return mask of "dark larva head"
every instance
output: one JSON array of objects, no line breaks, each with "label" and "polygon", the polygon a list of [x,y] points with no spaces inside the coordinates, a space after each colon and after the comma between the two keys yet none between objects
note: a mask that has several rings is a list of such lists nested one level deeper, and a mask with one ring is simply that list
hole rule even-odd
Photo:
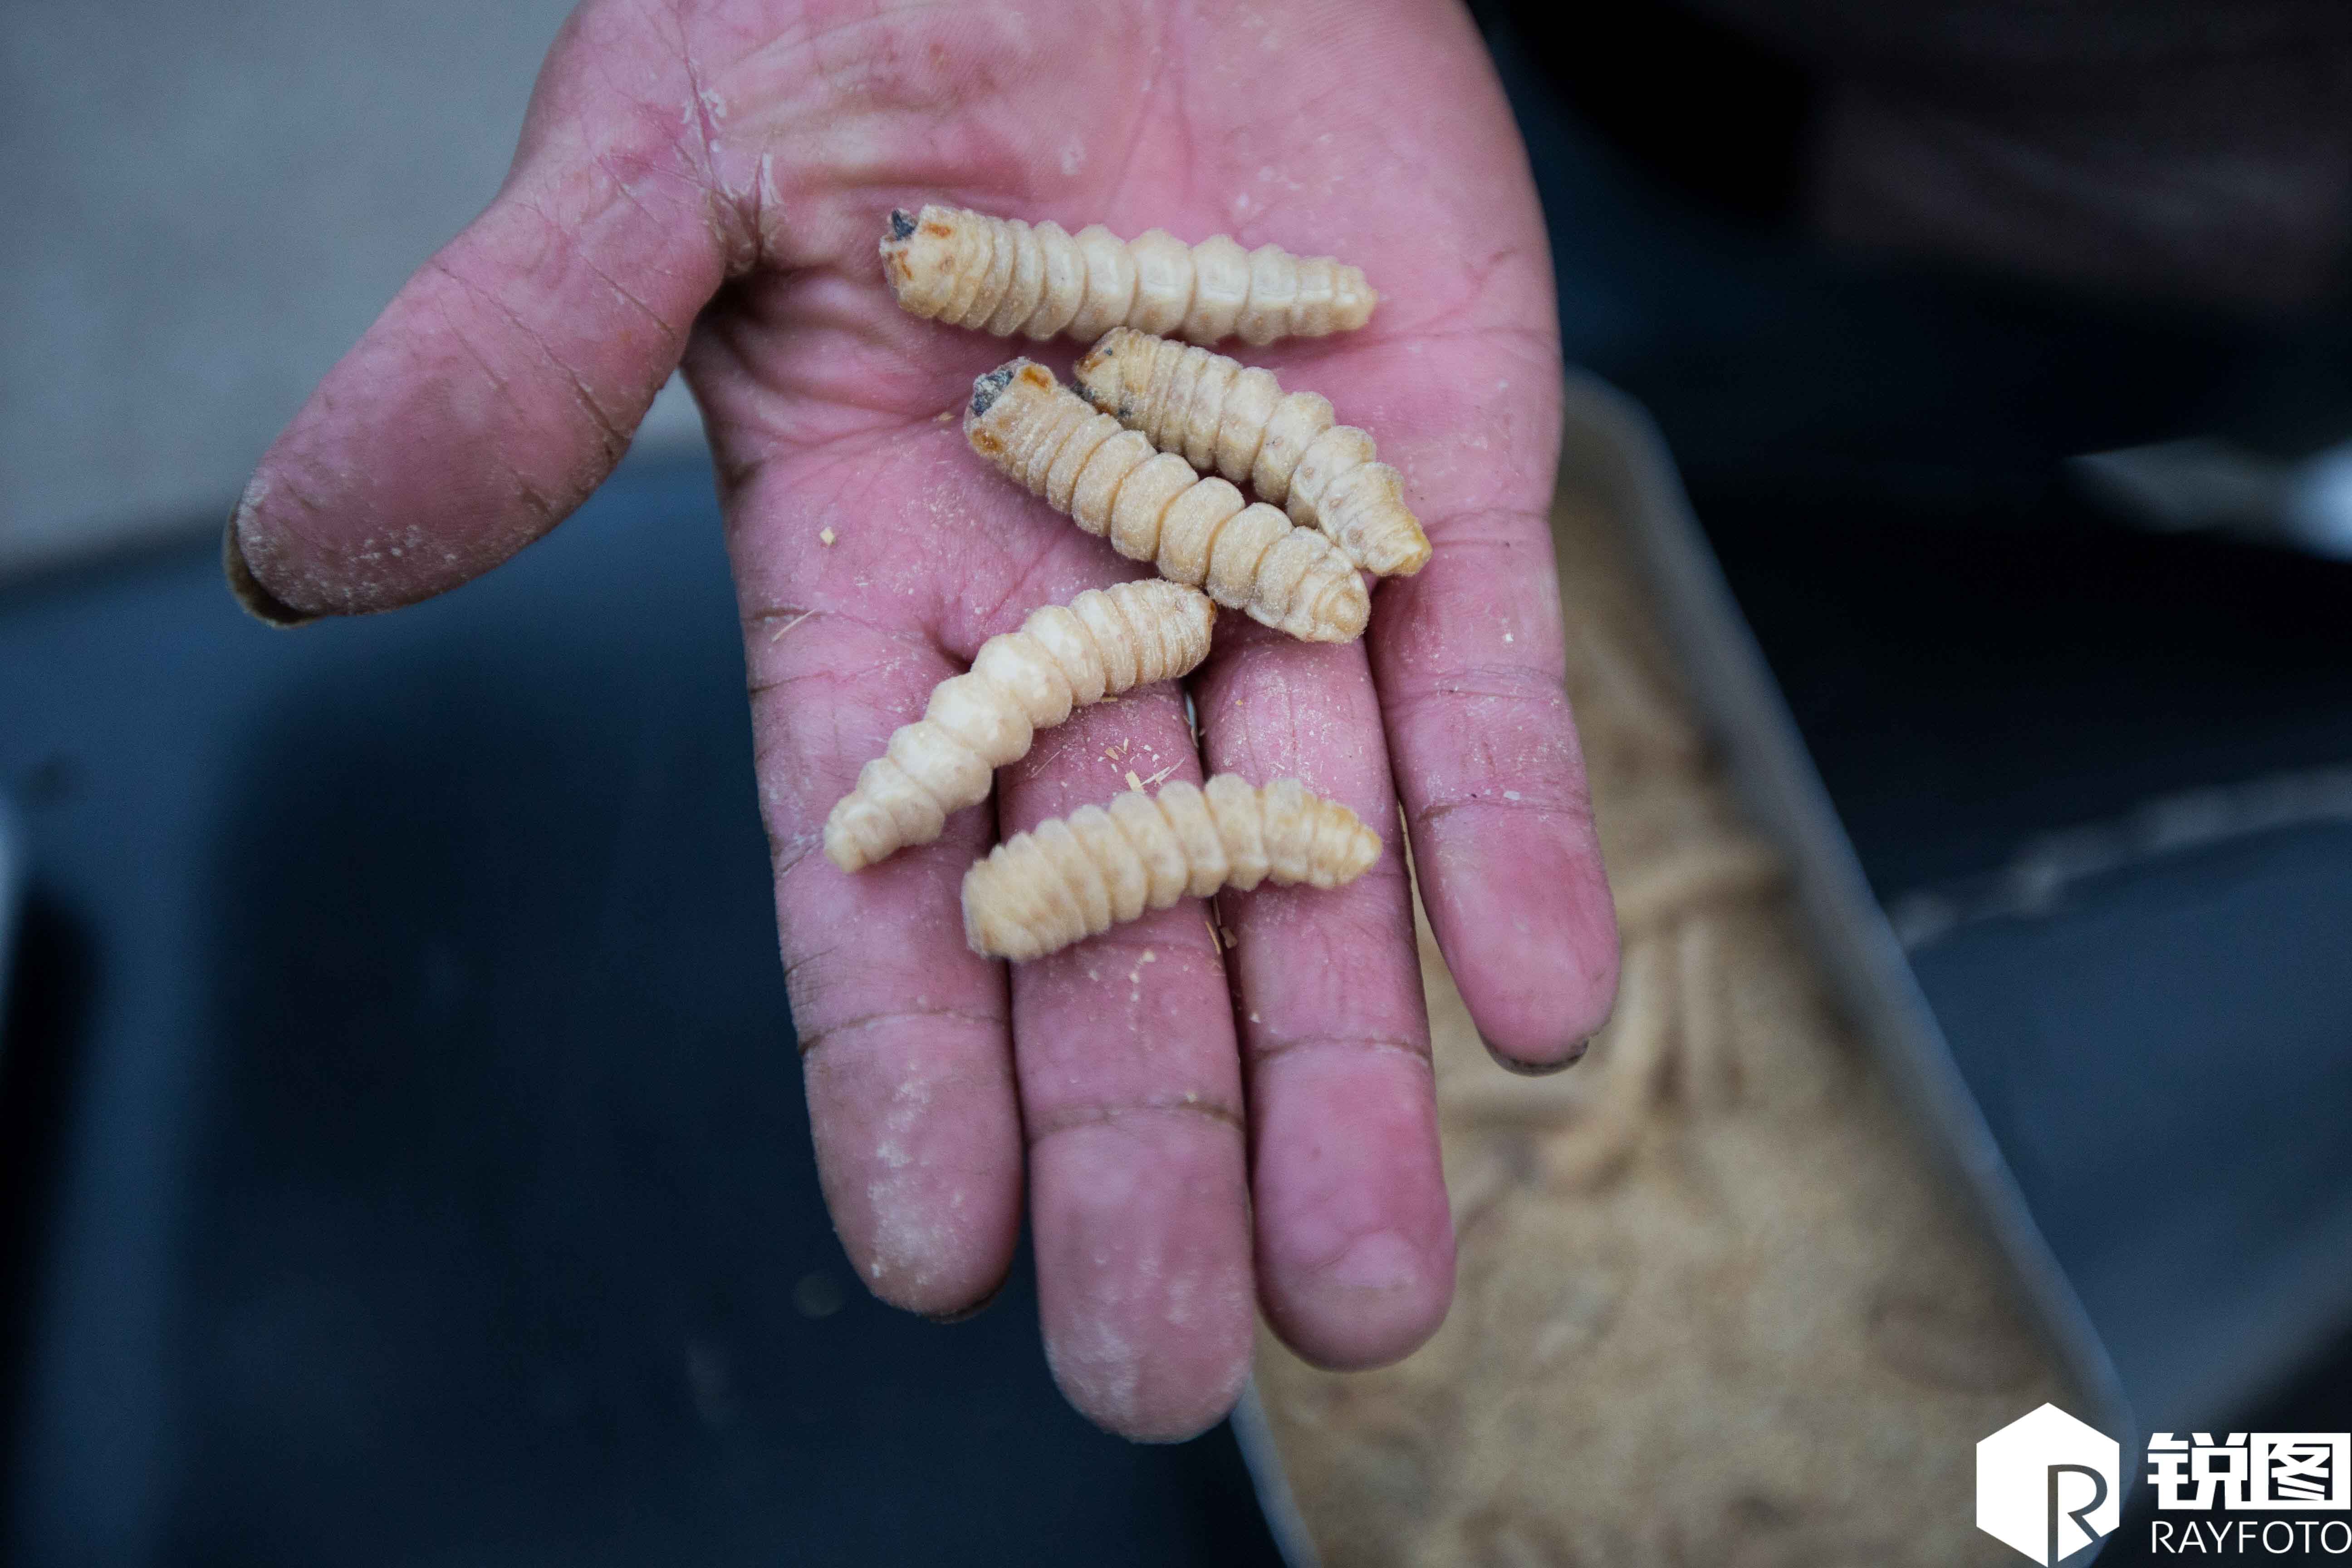
[{"label": "dark larva head", "polygon": [[1075,366],[1075,375],[1081,391],[1096,407],[1125,420],[1131,416],[1132,393],[1138,389],[1127,384],[1124,361],[1129,346],[1141,335],[1123,327],[1114,327],[1095,343]]},{"label": "dark larva head", "polygon": [[917,226],[915,218],[904,209],[893,209],[888,217],[888,235],[891,239],[902,241],[908,239],[914,235]]},{"label": "dark larva head", "polygon": [[1013,378],[1024,362],[1014,361],[975,378],[970,409],[971,414],[975,416],[984,415]]}]

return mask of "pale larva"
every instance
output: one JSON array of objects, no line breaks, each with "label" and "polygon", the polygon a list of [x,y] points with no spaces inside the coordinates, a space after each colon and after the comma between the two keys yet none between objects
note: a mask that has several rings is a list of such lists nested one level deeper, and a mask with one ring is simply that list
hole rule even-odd
[{"label": "pale larva", "polygon": [[1029,752],[1034,731],[1062,722],[1073,709],[1192,671],[1207,655],[1215,606],[1199,592],[1167,581],[1143,581],[1081,594],[1067,606],[1045,606],[1030,615],[1020,628],[983,642],[968,671],[935,687],[923,719],[898,728],[882,756],[864,764],[854,791],[835,804],[824,826],[825,853],[845,871],[857,871],[904,847],[931,842],[940,835],[948,814],[987,798],[993,772]]},{"label": "pale larva", "polygon": [[1150,440],[1094,409],[1034,362],[1020,358],[978,378],[963,425],[968,442],[994,466],[1131,559],[1151,562],[1164,578],[1202,588],[1213,600],[1304,640],[1344,642],[1360,636],[1369,616],[1369,595],[1352,565],[1329,539],[1263,503],[1247,504],[1231,482],[1199,477],[1180,455],[1154,454]]},{"label": "pale larva", "polygon": [[1013,837],[971,868],[963,881],[962,902],[968,943],[979,953],[1017,959],[1035,959],[1191,895],[1202,898],[1226,887],[1247,890],[1264,880],[1328,889],[1351,882],[1377,861],[1383,848],[1379,836],[1346,807],[1310,794],[1297,780],[1276,780],[1262,790],[1234,775],[1223,773],[1198,788],[1183,782],[1170,784],[1155,796],[1130,790],[1105,807],[1090,805]]},{"label": "pale larva", "polygon": [[1299,523],[1321,528],[1357,565],[1381,575],[1412,575],[1426,564],[1432,551],[1420,523],[1402,500],[1402,478],[1394,468],[1378,461],[1373,439],[1364,430],[1337,423],[1329,400],[1311,392],[1285,393],[1272,374],[1211,352],[1127,328],[1113,328],[1076,366],[1078,384],[1094,405],[1200,469],[1213,467],[1230,481],[1249,483],[1263,500],[1281,506]]},{"label": "pale larva", "polygon": [[1127,241],[1094,224],[1071,236],[1051,221],[1033,225],[963,209],[926,205],[918,215],[894,210],[879,247],[887,281],[900,306],[914,314],[1003,336],[1016,331],[1036,340],[1064,332],[1087,342],[1119,324],[1208,344],[1233,334],[1253,343],[1354,330],[1367,322],[1379,299],[1358,268],[1328,257],[1300,258],[1270,244],[1248,251],[1225,235],[1190,247],[1158,227]]}]

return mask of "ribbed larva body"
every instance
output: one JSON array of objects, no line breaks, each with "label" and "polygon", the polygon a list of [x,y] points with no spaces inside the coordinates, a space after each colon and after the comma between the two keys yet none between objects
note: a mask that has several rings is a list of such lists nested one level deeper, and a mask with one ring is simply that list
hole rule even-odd
[{"label": "ribbed larva body", "polygon": [[924,719],[899,727],[883,755],[865,764],[854,791],[836,804],[826,820],[824,841],[826,853],[845,871],[856,871],[907,846],[932,842],[941,834],[947,814],[986,799],[994,770],[1028,752],[1034,731],[1062,722],[1073,709],[1192,671],[1207,655],[1215,610],[1210,600],[1193,589],[1165,581],[1143,581],[1081,594],[1066,606],[1045,606],[1030,615],[1018,630],[991,638],[981,647],[969,671],[935,687]]},{"label": "ribbed larva body", "polygon": [[1378,461],[1372,437],[1360,428],[1337,423],[1330,401],[1312,392],[1285,393],[1269,371],[1244,366],[1227,356],[1128,328],[1113,328],[1076,366],[1078,384],[1094,406],[1200,469],[1212,467],[1234,484],[1249,483],[1264,501],[1284,506],[1297,523],[1321,528],[1355,564],[1381,575],[1412,575],[1425,564],[1432,552],[1423,528],[1402,499],[1402,478],[1393,467]]},{"label": "ribbed larva body", "polygon": [[1020,358],[978,378],[963,426],[970,445],[994,466],[1131,559],[1150,562],[1168,579],[1203,589],[1213,600],[1303,640],[1344,642],[1361,635],[1370,611],[1367,591],[1348,558],[1321,532],[1295,526],[1280,510],[1263,503],[1246,504],[1235,486],[1222,479],[1201,479],[1179,455],[1155,453],[1149,439],[1095,410],[1034,362]]},{"label": "ribbed larva body", "polygon": [[894,210],[879,247],[886,278],[900,306],[917,315],[1005,336],[1015,331],[1040,341],[1064,332],[1086,342],[1119,324],[1207,344],[1234,334],[1252,343],[1356,329],[1367,322],[1379,299],[1358,268],[1328,257],[1301,258],[1270,244],[1248,251],[1225,235],[1190,247],[1157,227],[1128,241],[1094,224],[1071,236],[1052,221],[1034,224],[929,204],[916,216]]},{"label": "ribbed larva body", "polygon": [[1200,787],[1175,782],[1154,796],[1130,790],[1105,807],[1090,805],[1013,837],[970,868],[962,886],[967,942],[980,953],[1018,959],[1040,957],[1188,896],[1204,897],[1226,886],[1246,890],[1265,880],[1328,889],[1352,881],[1378,860],[1382,848],[1379,836],[1347,808],[1310,794],[1296,780],[1279,779],[1260,789],[1234,775],[1221,773]]}]

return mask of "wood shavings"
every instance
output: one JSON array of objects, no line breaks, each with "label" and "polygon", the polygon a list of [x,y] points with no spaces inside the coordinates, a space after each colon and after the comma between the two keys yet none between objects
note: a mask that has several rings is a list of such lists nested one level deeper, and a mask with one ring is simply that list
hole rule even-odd
[{"label": "wood shavings", "polygon": [[[2045,1400],[2081,1409],[2053,1351],[2034,1333],[2017,1279],[1843,1019],[1790,907],[1784,867],[1746,825],[1680,691],[1641,577],[1609,516],[1568,490],[1554,516],[1561,603],[1579,652],[1569,677],[1626,946],[1616,1013],[1580,1066],[1549,1078],[1512,1078],[1492,1064],[1423,920],[1420,933],[1448,1190],[1455,1206],[1459,1282],[1451,1317],[1431,1342],[1398,1365],[1365,1373],[1324,1373],[1262,1334],[1256,1375],[1284,1473],[1323,1562],[1368,1568],[1453,1564],[1859,1563],[1910,1568],[1997,1561],[2006,1551],[1975,1531],[1967,1506],[1976,1440]],[[1560,1456],[1574,1456],[1575,1485],[1563,1484]]]}]

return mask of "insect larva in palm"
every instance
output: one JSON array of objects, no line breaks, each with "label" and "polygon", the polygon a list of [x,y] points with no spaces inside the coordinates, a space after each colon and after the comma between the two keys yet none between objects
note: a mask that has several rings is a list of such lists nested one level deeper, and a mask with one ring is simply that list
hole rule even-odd
[{"label": "insect larva in palm", "polygon": [[994,770],[1028,752],[1034,731],[1062,722],[1073,709],[1192,672],[1207,655],[1215,607],[1204,595],[1178,584],[1150,579],[1082,593],[1066,606],[1045,606],[1030,615],[1020,628],[983,642],[968,671],[935,687],[924,718],[896,730],[884,755],[864,764],[854,791],[835,804],[824,826],[825,853],[845,871],[856,871],[907,846],[932,842],[941,834],[947,814],[986,799]]},{"label": "insect larva in palm", "polygon": [[961,889],[967,940],[976,952],[1015,959],[1037,958],[1189,896],[1203,897],[1227,887],[1246,890],[1265,880],[1328,889],[1353,881],[1377,861],[1383,847],[1378,835],[1346,807],[1311,794],[1295,779],[1277,779],[1261,790],[1235,775],[1220,773],[1200,787],[1172,782],[1154,796],[1129,790],[1106,807],[1090,805],[1014,836],[969,869]]},{"label": "insect larva in palm", "polygon": [[1095,410],[1042,367],[1023,357],[978,377],[963,425],[969,444],[1001,470],[1129,558],[1151,563],[1165,578],[1203,589],[1213,601],[1303,640],[1345,642],[1360,636],[1369,616],[1369,595],[1355,569],[1331,541],[1265,503],[1246,504],[1235,486],[1220,478],[1200,478],[1180,455],[1155,453],[1149,439]]},{"label": "insect larva in palm", "polygon": [[1064,332],[1086,342],[1119,324],[1209,344],[1232,334],[1255,345],[1285,337],[1317,337],[1365,325],[1379,300],[1360,268],[1328,257],[1300,258],[1270,244],[1248,251],[1225,235],[1190,247],[1158,227],[1126,241],[1097,224],[1071,235],[1051,221],[1034,224],[929,204],[915,215],[894,209],[879,247],[887,281],[899,304],[913,314],[1004,336],[1016,331],[1041,340]]},{"label": "insect larva in palm", "polygon": [[1364,430],[1337,423],[1330,401],[1311,392],[1285,393],[1272,374],[1212,352],[1127,328],[1113,328],[1076,364],[1078,386],[1096,407],[1200,469],[1213,467],[1229,481],[1250,484],[1263,500],[1281,506],[1300,524],[1320,527],[1355,564],[1381,575],[1412,575],[1426,563],[1432,550],[1419,521],[1403,501],[1401,474],[1377,459],[1373,439]]}]

